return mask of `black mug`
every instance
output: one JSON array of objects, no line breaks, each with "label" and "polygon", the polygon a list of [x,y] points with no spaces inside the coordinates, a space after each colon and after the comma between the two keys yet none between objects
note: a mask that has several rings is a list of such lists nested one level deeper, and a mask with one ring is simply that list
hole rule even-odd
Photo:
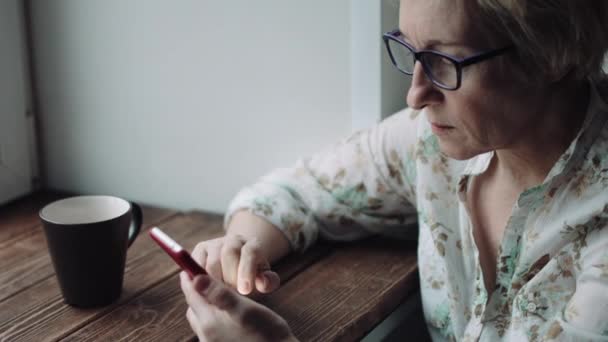
[{"label": "black mug", "polygon": [[43,225],[48,247],[64,300],[68,304],[79,307],[93,307],[106,305],[115,301],[121,295],[127,249],[134,241],[140,231],[143,219],[141,209],[137,204],[113,196],[77,196],[56,201],[45,206],[39,213]]}]

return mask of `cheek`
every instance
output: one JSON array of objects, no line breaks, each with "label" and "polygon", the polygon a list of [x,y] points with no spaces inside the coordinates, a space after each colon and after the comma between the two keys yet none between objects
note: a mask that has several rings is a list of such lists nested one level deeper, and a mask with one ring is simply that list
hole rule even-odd
[{"label": "cheek", "polygon": [[457,127],[459,135],[465,145],[475,150],[484,151],[496,147],[502,143],[503,136],[507,131],[500,107],[490,97],[481,94],[474,96],[469,96],[454,100],[450,109],[451,123]]},{"label": "cheek", "polygon": [[504,84],[497,79],[490,77],[493,73],[487,68],[471,69],[463,80],[462,86],[455,92],[446,94],[446,110],[452,124],[458,128],[457,139],[469,153],[479,153],[502,148],[514,142],[527,128],[530,122],[530,115],[525,114],[526,109],[522,100],[526,96],[516,93],[520,90],[513,89],[513,83]]},{"label": "cheek", "polygon": [[450,107],[448,112],[450,116],[450,122],[456,126],[461,132],[468,134],[479,135],[478,132],[483,130],[484,126],[486,126],[489,112],[486,105],[477,101],[474,98],[466,96],[468,97],[461,97],[453,99],[453,101],[447,101]]}]

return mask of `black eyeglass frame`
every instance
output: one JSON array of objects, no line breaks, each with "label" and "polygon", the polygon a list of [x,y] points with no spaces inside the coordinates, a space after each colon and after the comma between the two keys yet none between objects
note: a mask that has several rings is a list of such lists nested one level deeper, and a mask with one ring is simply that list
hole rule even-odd
[{"label": "black eyeglass frame", "polygon": [[[460,58],[434,50],[417,50],[403,39],[401,31],[397,29],[383,34],[383,39],[387,49],[388,53],[393,64],[398,70],[407,75],[412,76],[414,71],[409,72],[400,68],[397,64],[390,47],[389,40],[392,40],[410,50],[414,57],[414,62],[419,61],[423,67],[424,73],[432,82],[436,86],[443,89],[452,91],[460,88],[462,79],[462,69],[467,66],[478,63],[503,54],[511,50],[514,46],[508,46],[493,50],[481,52],[465,58]],[[453,63],[457,72],[457,84],[453,87],[446,86],[434,78],[431,72],[425,62],[424,55],[437,55],[446,59]]]}]

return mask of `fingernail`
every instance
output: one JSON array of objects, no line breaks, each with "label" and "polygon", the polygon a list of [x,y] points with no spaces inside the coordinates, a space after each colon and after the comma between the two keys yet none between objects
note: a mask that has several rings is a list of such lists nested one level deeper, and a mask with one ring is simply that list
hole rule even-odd
[{"label": "fingernail", "polygon": [[195,285],[195,290],[200,293],[204,292],[209,286],[211,282],[211,279],[207,276],[203,275],[196,278],[197,279]]},{"label": "fingernail", "polygon": [[271,280],[269,275],[268,274],[264,274],[263,278],[264,280],[264,286],[266,287],[270,286]]},{"label": "fingernail", "polygon": [[247,280],[246,279],[243,283],[243,292],[248,293],[251,291],[251,286],[249,281]]}]

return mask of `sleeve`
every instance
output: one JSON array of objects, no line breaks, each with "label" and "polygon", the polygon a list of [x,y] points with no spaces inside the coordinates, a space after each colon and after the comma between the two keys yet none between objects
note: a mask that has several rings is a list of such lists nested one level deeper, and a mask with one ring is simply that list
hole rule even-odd
[{"label": "sleeve", "polygon": [[[568,302],[562,315],[550,323],[545,336],[545,340],[564,341],[608,341],[608,225],[588,233],[586,241],[587,246],[582,249],[579,261],[581,272],[576,281],[576,290]],[[604,209],[604,221],[608,219],[608,204]]]},{"label": "sleeve", "polygon": [[308,158],[301,159],[291,168],[278,169],[263,177],[256,183],[241,190],[231,202],[225,215],[224,228],[228,223],[232,215],[237,211],[245,209],[270,221],[285,234],[293,250],[302,251],[315,242],[319,235],[326,239],[343,241],[354,240],[378,233],[401,236],[416,233],[415,186],[416,179],[414,157],[418,112],[407,109],[392,116],[370,129],[358,132],[338,143]]}]

